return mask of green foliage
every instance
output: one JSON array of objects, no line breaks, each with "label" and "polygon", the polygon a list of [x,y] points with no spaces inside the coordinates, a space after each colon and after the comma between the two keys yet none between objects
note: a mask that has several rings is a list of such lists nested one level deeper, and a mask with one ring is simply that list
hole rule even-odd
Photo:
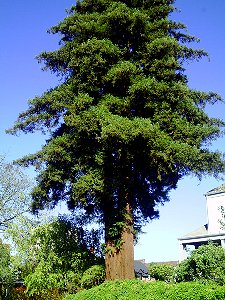
[{"label": "green foliage", "polygon": [[[45,293],[53,293],[50,291],[58,291],[60,294],[66,292],[73,292],[80,286],[82,276],[85,270],[95,264],[102,262],[102,257],[97,257],[92,253],[91,248],[95,248],[94,240],[91,238],[89,233],[85,231],[74,222],[74,223],[70,220],[61,217],[50,223],[40,225],[32,229],[28,238],[27,245],[29,246],[25,263],[26,272],[23,274],[28,295],[40,295],[42,298]],[[88,243],[92,241],[91,245]]]},{"label": "green foliage", "polygon": [[[0,229],[3,233],[2,238],[6,237],[9,238],[12,227],[19,229],[20,219],[27,219],[24,215],[31,209],[31,199],[30,195],[31,187],[31,181],[28,176],[24,173],[22,168],[17,165],[6,162],[3,156],[0,156]],[[12,256],[13,248],[9,243],[7,238],[7,244],[0,240],[0,283],[1,281],[0,295],[1,299],[12,299],[9,297],[17,297],[12,293],[15,279],[20,279],[21,267],[21,259],[15,256]],[[22,236],[20,236],[20,244],[26,243]],[[18,230],[17,235],[20,234]],[[20,233],[24,232],[23,229]]]},{"label": "green foliage", "polygon": [[208,243],[210,244],[200,246],[200,247],[192,252],[189,258],[188,258],[180,264],[176,271],[176,281],[192,281],[197,280],[209,282],[211,281],[223,285],[225,282],[225,253],[224,249],[220,246],[216,245],[212,243]]},{"label": "green foliage", "polygon": [[27,289],[23,286],[20,287],[12,287],[10,290],[9,300],[62,300],[63,296],[60,290],[56,289],[48,290],[44,291],[41,295],[36,295],[28,296],[25,290]]},{"label": "green foliage", "polygon": [[215,300],[224,299],[225,295],[225,288],[214,284],[208,284],[206,285],[198,283],[189,283],[169,284],[162,282],[152,282],[148,283],[137,280],[131,281],[120,281],[106,282],[99,286],[88,290],[79,292],[75,295],[69,295],[63,300],[143,300],[186,300]]},{"label": "green foliage", "polygon": [[38,221],[27,214],[21,215],[16,218],[16,222],[13,222],[8,225],[4,232],[4,240],[8,241],[10,245],[11,252],[10,261],[11,266],[11,270],[15,277],[19,280],[23,280],[29,273],[33,271],[35,265],[34,263],[34,259],[29,256],[31,244],[30,242],[31,234],[36,227],[40,225],[40,219]]},{"label": "green foliage", "polygon": [[172,282],[174,279],[174,275],[175,267],[171,265],[167,264],[154,263],[150,263],[148,266],[148,269],[150,277],[153,278],[157,280],[168,282]]},{"label": "green foliage", "polygon": [[189,299],[198,300],[213,300],[224,299],[225,295],[225,288],[223,287],[218,286],[212,283],[213,284],[206,284],[194,283],[190,282],[192,283],[181,283],[174,285],[170,288],[169,289],[167,298],[163,298],[161,299],[178,300],[176,299],[183,300]]},{"label": "green foliage", "polygon": [[[53,299],[57,300],[62,298],[66,293],[73,292],[80,288],[83,273],[93,265],[102,264],[103,260],[101,256],[98,230],[84,230],[83,225],[78,218],[63,216],[56,218],[39,219],[39,222],[22,215],[20,219],[7,228],[5,234],[11,241],[13,252],[13,256],[10,257],[8,250],[8,260],[4,260],[4,255],[1,256],[0,266],[11,280],[8,285],[8,280],[4,279],[5,286],[4,285],[3,294],[5,287],[9,286],[13,287],[12,283],[15,278],[24,281],[27,288],[25,296],[21,290],[17,294],[17,289],[10,288],[10,293],[13,297],[22,296],[34,299]],[[103,272],[98,269],[91,271],[87,274],[91,275],[87,278],[88,284],[95,285],[102,282]],[[92,278],[96,274],[98,278]]]},{"label": "green foliage", "polygon": [[102,265],[95,265],[91,267],[84,272],[82,277],[81,280],[81,287],[87,289],[91,288],[97,285],[99,285],[105,281],[105,267]]},{"label": "green foliage", "polygon": [[14,263],[14,260],[10,253],[10,245],[8,244],[3,243],[1,239],[0,241],[0,299],[12,300],[13,299],[18,300],[23,298],[21,298],[16,296],[17,292],[15,291],[14,286],[15,281],[19,279],[18,276],[18,269]]},{"label": "green foliage", "polygon": [[24,213],[30,210],[31,202],[30,192],[31,190],[31,181],[28,176],[24,173],[22,168],[17,165],[11,163],[7,163],[4,159],[4,157],[0,156],[0,229],[4,231],[7,227]]},{"label": "green foliage", "polygon": [[0,284],[1,282],[0,291],[0,298],[7,298],[6,292],[7,288],[9,290],[11,287],[13,283],[16,278],[16,274],[14,272],[14,268],[13,270],[10,254],[10,246],[7,244],[2,243],[1,239],[0,242]]}]

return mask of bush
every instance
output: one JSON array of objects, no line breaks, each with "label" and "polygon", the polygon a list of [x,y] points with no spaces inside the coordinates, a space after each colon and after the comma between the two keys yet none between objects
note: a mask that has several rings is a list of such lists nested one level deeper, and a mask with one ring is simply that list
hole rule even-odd
[{"label": "bush", "polygon": [[[74,295],[69,295],[63,300],[126,300],[124,299],[135,300],[145,299],[158,300],[163,298],[158,297],[158,294],[161,295],[166,291],[165,287],[162,282],[156,282],[153,284],[148,284],[145,282],[138,280],[127,280],[121,281],[107,281],[100,285],[89,290],[85,290],[78,293]],[[147,297],[149,293],[150,298]]]},{"label": "bush", "polygon": [[193,251],[190,257],[181,263],[178,267],[176,271],[176,279],[178,282],[185,281],[196,281],[196,280],[204,282],[204,281],[208,282],[212,281],[222,285],[225,284],[225,252],[223,248],[212,243],[208,243],[210,244],[200,246],[199,248]]},{"label": "bush", "polygon": [[173,265],[165,264],[154,263],[150,263],[148,267],[149,274],[151,278],[153,278],[157,280],[168,282],[172,282],[174,277],[174,272],[175,268]]},{"label": "bush", "polygon": [[186,282],[174,284],[170,284],[163,282],[145,282],[138,280],[130,280],[125,281],[109,281],[102,284],[89,290],[85,290],[78,293],[74,295],[69,295],[63,300],[143,300],[185,300],[189,299],[198,300],[220,300],[225,299],[225,287],[220,286],[213,284],[209,284],[205,285],[200,283],[194,282]]},{"label": "bush", "polygon": [[[49,223],[38,226],[32,232],[29,239],[29,249],[28,261],[34,265],[33,270],[23,279],[27,289],[26,291],[29,296],[46,294],[50,292],[49,297],[53,299],[53,295],[57,300],[56,290],[60,293],[74,293],[75,290],[80,288],[82,275],[88,268],[101,262],[102,258],[94,255],[89,249],[94,243],[94,232],[91,233],[85,230],[78,224],[74,221],[62,216]],[[94,278],[90,278],[91,274],[89,274],[89,285],[94,286]]]},{"label": "bush", "polygon": [[58,289],[49,289],[44,291],[39,294],[35,294],[31,296],[28,296],[28,300],[62,300],[65,295],[65,293],[63,293]]},{"label": "bush", "polygon": [[11,289],[10,294],[10,296],[11,300],[28,300],[28,296],[25,293],[25,287],[23,286],[19,286],[21,287],[16,287]]},{"label": "bush", "polygon": [[105,280],[105,267],[101,265],[94,265],[85,271],[81,279],[81,287],[87,289],[91,288],[94,286],[96,286],[104,282]]},{"label": "bush", "polygon": [[166,297],[165,296],[161,299],[176,300],[192,300],[190,299],[197,300],[214,300],[225,299],[225,288],[214,284],[204,284],[196,282],[184,282],[180,283],[171,285],[171,287],[168,291]]}]

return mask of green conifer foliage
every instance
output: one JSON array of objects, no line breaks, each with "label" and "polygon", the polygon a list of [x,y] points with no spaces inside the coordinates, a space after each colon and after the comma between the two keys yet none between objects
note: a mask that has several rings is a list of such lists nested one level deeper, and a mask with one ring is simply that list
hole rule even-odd
[{"label": "green conifer foliage", "polygon": [[184,62],[191,60],[197,60],[207,54],[202,50],[195,50],[186,46],[197,39],[184,33],[184,25],[170,20],[169,15],[173,10],[173,0],[83,0],[76,3],[64,20],[50,30],[51,33],[60,35],[60,47],[57,51],[41,53],[38,58],[46,70],[50,70],[62,78],[58,86],[29,101],[28,109],[20,114],[11,132],[22,131],[26,133],[42,130],[49,132],[49,139],[40,151],[21,159],[21,163],[35,166],[39,169],[38,184],[33,192],[33,209],[38,210],[49,204],[54,205],[60,201],[66,201],[70,209],[81,209],[90,221],[94,219],[105,226],[107,244],[115,245],[120,250],[119,237],[124,230],[138,228],[146,221],[158,216],[157,205],[168,200],[169,191],[175,188],[179,179],[188,174],[194,174],[200,177],[206,174],[217,175],[224,171],[224,161],[221,153],[208,150],[209,143],[219,136],[225,123],[220,120],[210,118],[204,110],[205,106],[221,100],[217,94],[198,91],[190,89],[184,71]]}]

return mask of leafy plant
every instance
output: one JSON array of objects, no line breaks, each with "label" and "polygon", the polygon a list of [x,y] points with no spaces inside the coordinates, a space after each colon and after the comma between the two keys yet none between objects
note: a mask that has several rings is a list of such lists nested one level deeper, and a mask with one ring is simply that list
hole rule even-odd
[{"label": "leafy plant", "polygon": [[61,217],[49,223],[39,226],[33,229],[29,241],[29,247],[28,261],[33,265],[33,269],[25,278],[25,283],[28,295],[38,295],[42,296],[48,292],[57,290],[61,293],[67,293],[76,291],[76,289],[80,287],[82,275],[89,267],[98,263],[102,262],[102,258],[94,255],[92,250],[93,244],[87,244],[91,239],[87,231],[70,220]]},{"label": "leafy plant", "polygon": [[104,282],[105,280],[105,267],[102,265],[95,265],[91,267],[84,272],[82,277],[81,280],[81,287],[87,289],[91,288]]},{"label": "leafy plant", "polygon": [[188,258],[180,264],[176,270],[176,279],[178,282],[183,281],[192,281],[196,280],[205,281],[212,281],[222,285],[225,283],[225,252],[222,247],[217,245],[211,242],[206,245],[202,245],[197,249],[192,252],[189,258]]},{"label": "leafy plant", "polygon": [[3,156],[0,156],[0,229],[5,230],[11,223],[16,221],[16,219],[26,212],[30,211],[31,205],[31,199],[30,192],[32,187],[32,183],[30,179],[23,171],[22,167],[15,164],[6,162]]},{"label": "leafy plant", "polygon": [[15,275],[12,268],[11,261],[10,252],[10,248],[8,244],[6,244],[2,243],[2,240],[0,240],[0,283],[1,281],[0,288],[0,295],[1,299],[6,299],[8,298],[7,295],[12,285],[15,278]]},{"label": "leafy plant", "polygon": [[175,267],[171,265],[167,264],[154,263],[150,263],[148,266],[148,269],[150,277],[155,279],[158,280],[168,282],[172,282],[174,279],[174,273]]},{"label": "leafy plant", "polygon": [[74,295],[69,295],[63,299],[66,300],[179,300],[221,300],[225,299],[225,287],[212,284],[204,284],[193,282],[185,282],[174,284],[168,284],[164,282],[152,282],[148,283],[137,280],[133,280],[131,281],[116,281],[106,282],[99,286],[88,290],[81,291]]}]

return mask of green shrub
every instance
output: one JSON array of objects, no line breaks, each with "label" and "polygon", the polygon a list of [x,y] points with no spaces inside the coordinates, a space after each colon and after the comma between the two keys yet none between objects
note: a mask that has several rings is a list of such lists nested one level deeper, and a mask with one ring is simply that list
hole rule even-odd
[{"label": "green shrub", "polygon": [[176,300],[214,300],[225,299],[225,288],[222,287],[214,284],[204,284],[196,282],[184,282],[180,283],[171,285],[167,293],[167,297],[165,297],[161,299]]},{"label": "green shrub", "polygon": [[63,300],[126,300],[124,299],[135,300],[144,299],[159,300],[163,298],[159,297],[165,292],[166,288],[162,282],[156,282],[153,284],[149,284],[145,282],[138,280],[126,280],[122,281],[107,281],[100,285],[89,290],[85,290],[77,293],[77,294],[68,296]]},{"label": "green shrub", "polygon": [[90,250],[90,245],[93,241],[95,247],[93,239],[94,232],[90,233],[86,231],[73,220],[68,219],[66,216],[61,216],[49,223],[41,225],[35,228],[30,236],[28,261],[33,262],[34,267],[28,275],[23,279],[27,289],[26,291],[29,296],[46,294],[50,292],[49,300],[51,297],[51,292],[55,298],[57,298],[56,291],[60,293],[72,293],[81,286],[81,279],[85,271],[93,265],[99,264],[102,258],[94,255]]},{"label": "green shrub", "polygon": [[151,278],[153,278],[157,280],[168,282],[172,282],[174,277],[174,272],[175,268],[173,265],[165,264],[154,263],[150,263],[148,267],[149,274]]},{"label": "green shrub", "polygon": [[105,280],[105,267],[102,265],[94,265],[85,271],[81,279],[81,287],[87,289],[91,288],[104,282]]},{"label": "green shrub", "polygon": [[163,282],[145,282],[138,280],[131,280],[129,281],[116,281],[106,282],[97,287],[87,290],[81,291],[74,295],[69,295],[63,300],[220,300],[225,299],[225,287],[220,286],[213,284],[207,284],[207,285],[196,282],[185,282],[174,284],[170,284]]},{"label": "green shrub", "polygon": [[49,289],[44,291],[39,294],[35,294],[32,296],[28,297],[28,300],[61,300],[63,299],[63,295],[66,295],[63,293],[58,289]]},{"label": "green shrub", "polygon": [[208,282],[212,281],[222,285],[225,284],[225,252],[223,248],[212,243],[208,243],[210,244],[200,246],[200,247],[192,252],[190,257],[181,263],[178,267],[176,271],[176,279],[178,282],[185,281],[196,281],[196,280],[204,282]]}]

